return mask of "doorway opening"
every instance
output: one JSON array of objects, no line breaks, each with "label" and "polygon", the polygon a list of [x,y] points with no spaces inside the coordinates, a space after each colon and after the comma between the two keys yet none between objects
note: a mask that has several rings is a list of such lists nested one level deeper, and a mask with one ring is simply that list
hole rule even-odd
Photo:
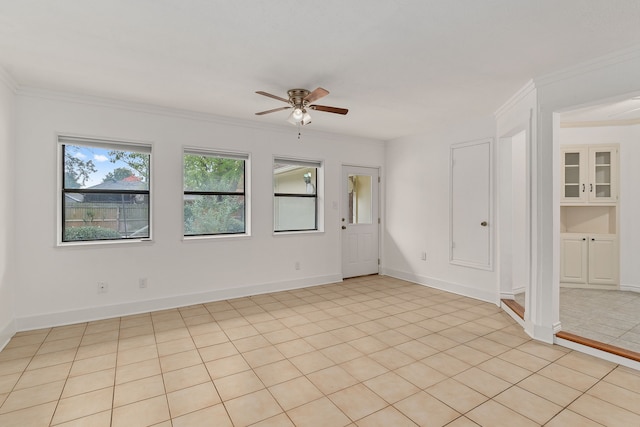
[{"label": "doorway opening", "polygon": [[521,130],[509,136],[501,138],[499,142],[499,215],[501,226],[500,243],[500,295],[505,304],[523,320],[526,310],[531,283],[531,232],[530,209],[531,204],[530,177],[530,147],[527,131]]},{"label": "doorway opening", "polygon": [[556,206],[560,239],[559,316],[563,330],[556,337],[566,339],[640,361],[640,269],[634,255],[640,251],[640,231],[634,221],[640,214],[640,205],[632,193],[640,177],[635,161],[640,157],[640,98],[635,94],[558,113],[553,138],[559,142],[560,170],[557,185],[560,190],[560,206]]}]

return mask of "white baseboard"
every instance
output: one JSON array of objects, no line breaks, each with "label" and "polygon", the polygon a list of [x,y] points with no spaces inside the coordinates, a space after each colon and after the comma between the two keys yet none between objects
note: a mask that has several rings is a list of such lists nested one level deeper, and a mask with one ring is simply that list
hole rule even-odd
[{"label": "white baseboard", "polygon": [[524,286],[520,286],[522,287],[516,287],[512,289],[512,291],[514,295],[518,294],[523,293],[526,291],[526,287]]},{"label": "white baseboard", "polygon": [[587,346],[571,341],[556,337],[554,338],[554,344],[569,348],[590,355],[637,370],[640,370],[640,362],[639,362],[591,347]]},{"label": "white baseboard", "polygon": [[327,275],[287,281],[280,281],[211,291],[191,294],[176,295],[162,298],[129,302],[105,306],[89,307],[80,309],[21,317],[15,319],[15,330],[22,331],[58,326],[130,315],[191,305],[268,293],[309,287],[332,283],[342,282],[342,275]]},{"label": "white baseboard", "polygon": [[620,290],[625,291],[629,291],[636,292],[640,293],[640,285],[634,284],[620,284]]},{"label": "white baseboard", "polygon": [[508,306],[505,303],[501,302],[500,307],[515,321],[524,329],[525,327],[525,323],[523,319],[518,315]]},{"label": "white baseboard", "polygon": [[16,323],[14,320],[11,320],[0,329],[0,352],[5,347],[16,332],[17,332]]},{"label": "white baseboard", "polygon": [[382,274],[404,280],[460,295],[499,305],[499,294],[496,292],[492,292],[481,290],[468,286],[429,277],[392,269],[384,268]]}]

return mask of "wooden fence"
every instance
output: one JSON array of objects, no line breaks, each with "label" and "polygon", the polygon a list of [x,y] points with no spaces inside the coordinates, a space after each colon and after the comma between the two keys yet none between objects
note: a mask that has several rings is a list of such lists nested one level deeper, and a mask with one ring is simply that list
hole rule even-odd
[{"label": "wooden fence", "polygon": [[127,236],[148,225],[148,205],[137,204],[99,203],[93,204],[81,203],[83,204],[69,205],[65,206],[65,219],[66,227],[95,226],[105,228],[109,228],[120,232],[123,236]]}]

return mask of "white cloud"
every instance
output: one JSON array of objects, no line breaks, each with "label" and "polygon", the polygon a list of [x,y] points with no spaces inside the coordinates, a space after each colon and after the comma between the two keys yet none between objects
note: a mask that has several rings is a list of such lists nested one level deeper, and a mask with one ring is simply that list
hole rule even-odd
[{"label": "white cloud", "polygon": [[105,162],[109,160],[107,156],[103,155],[94,154],[94,160],[95,160],[99,162]]},{"label": "white cloud", "polygon": [[74,157],[83,160],[81,159],[85,159],[87,156],[84,154],[80,152],[76,152],[78,153],[75,153]]}]

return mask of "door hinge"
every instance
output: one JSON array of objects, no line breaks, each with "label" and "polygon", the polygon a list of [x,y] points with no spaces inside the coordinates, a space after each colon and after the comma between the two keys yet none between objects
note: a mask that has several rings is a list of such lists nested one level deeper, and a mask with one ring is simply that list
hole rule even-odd
[{"label": "door hinge", "polygon": [[378,224],[381,224],[381,220],[382,219],[378,218]]},{"label": "door hinge", "polygon": [[379,257],[377,261],[378,265],[380,265],[381,261],[380,263],[380,259]]},{"label": "door hinge", "polygon": [[379,183],[381,182],[381,178],[379,176],[377,179],[378,184]]}]

